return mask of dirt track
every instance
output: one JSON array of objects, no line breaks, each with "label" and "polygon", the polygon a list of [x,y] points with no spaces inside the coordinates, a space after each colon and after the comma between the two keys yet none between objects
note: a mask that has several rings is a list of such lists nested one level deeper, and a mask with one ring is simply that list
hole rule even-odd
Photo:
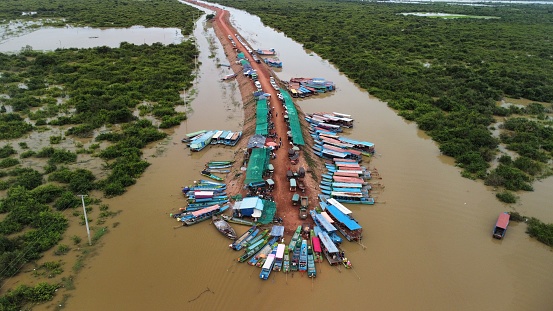
[{"label": "dirt track", "polygon": [[[323,166],[319,158],[313,157],[315,163],[311,163],[312,167],[308,167],[305,158],[304,152],[312,152],[308,145],[301,147],[299,164],[292,165],[288,157],[288,149],[292,147],[287,135],[288,128],[284,116],[284,109],[281,102],[277,97],[277,93],[270,84],[271,71],[265,63],[259,64],[250,59],[251,65],[257,72],[263,91],[271,94],[270,103],[272,110],[272,118],[277,136],[276,141],[279,144],[279,138],[282,139],[282,147],[276,150],[276,159],[270,160],[275,169],[273,177],[275,188],[272,193],[274,200],[277,205],[277,217],[281,217],[284,221],[285,231],[290,236],[300,224],[313,222],[309,216],[305,221],[299,218],[299,206],[292,206],[291,198],[294,192],[290,192],[288,180],[285,173],[290,169],[296,171],[302,166],[308,171],[304,179],[306,188],[305,193],[296,192],[303,196],[309,196],[309,208],[314,208],[317,203],[318,182],[313,179],[313,175],[309,171],[319,171]],[[209,6],[193,1],[189,2],[216,11],[216,17],[212,24],[216,34],[224,48],[226,54],[233,71],[238,74],[237,81],[239,85],[244,105],[244,136],[239,145],[241,151],[246,145],[248,140],[255,131],[255,114],[256,108],[255,101],[252,102],[252,94],[256,89],[252,80],[242,74],[242,66],[237,64],[236,51],[228,38],[229,34],[233,38],[237,49],[247,55],[247,49],[236,39],[235,34],[239,34],[229,23],[229,12],[216,7]],[[237,174],[243,161],[243,152],[236,152],[236,164],[229,176],[233,180],[227,180],[229,195],[239,194],[246,194],[243,189],[245,174]],[[304,130],[304,138],[307,144],[312,144],[310,137]],[[296,106],[301,119],[304,113]],[[306,125],[304,120],[300,120],[304,129]],[[278,84],[278,77],[274,76]]]}]

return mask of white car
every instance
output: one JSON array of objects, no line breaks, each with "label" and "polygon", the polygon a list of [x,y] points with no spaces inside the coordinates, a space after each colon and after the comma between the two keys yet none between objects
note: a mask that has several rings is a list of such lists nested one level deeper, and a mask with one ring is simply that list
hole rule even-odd
[{"label": "white car", "polygon": [[261,89],[261,83],[259,81],[255,81],[255,85],[257,89]]}]

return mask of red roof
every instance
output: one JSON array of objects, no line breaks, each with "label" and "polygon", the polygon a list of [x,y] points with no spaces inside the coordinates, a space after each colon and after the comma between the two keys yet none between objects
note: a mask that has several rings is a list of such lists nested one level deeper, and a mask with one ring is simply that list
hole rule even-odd
[{"label": "red roof", "polygon": [[496,226],[497,227],[501,228],[506,229],[509,223],[510,216],[511,215],[505,212],[500,214],[497,221]]},{"label": "red roof", "polygon": [[218,209],[219,209],[219,205],[215,205],[208,207],[195,211],[194,210],[191,214],[195,217],[197,217],[206,213],[214,211]]},{"label": "red roof", "polygon": [[318,237],[313,237],[312,240],[313,248],[314,252],[319,252],[319,253],[321,252],[321,248],[320,241]]}]

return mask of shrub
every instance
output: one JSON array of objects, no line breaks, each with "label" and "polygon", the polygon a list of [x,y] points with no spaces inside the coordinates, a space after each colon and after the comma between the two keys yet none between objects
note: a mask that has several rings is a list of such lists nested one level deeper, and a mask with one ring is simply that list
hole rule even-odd
[{"label": "shrub", "polygon": [[505,203],[510,203],[508,204],[516,203],[517,199],[517,198],[512,192],[508,191],[502,191],[504,192],[496,193],[496,197],[501,201]]}]

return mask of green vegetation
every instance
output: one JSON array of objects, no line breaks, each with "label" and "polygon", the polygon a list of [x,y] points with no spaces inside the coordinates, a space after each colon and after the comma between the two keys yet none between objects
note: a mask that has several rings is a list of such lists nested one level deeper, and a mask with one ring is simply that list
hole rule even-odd
[{"label": "green vegetation", "polygon": [[[532,181],[551,175],[553,150],[552,110],[553,94],[553,43],[548,34],[553,32],[552,5],[535,5],[465,6],[440,3],[415,4],[317,0],[313,1],[287,0],[262,1],[220,0],[221,4],[239,8],[259,16],[265,24],[280,31],[331,62],[363,88],[385,101],[405,119],[414,121],[437,142],[442,153],[455,159],[464,177],[484,180],[485,184],[500,188],[498,199],[513,203],[517,198],[511,191],[533,191]],[[457,15],[497,17],[492,19],[463,18],[459,19],[430,18],[400,14],[404,12],[429,12],[441,12]],[[505,98],[535,101],[523,107],[512,105],[505,107],[498,103]],[[499,153],[499,144],[504,145],[514,156]],[[499,129],[499,137],[493,136],[490,129]],[[490,164],[497,159],[500,164],[492,168]],[[548,231],[538,226],[542,233]]]},{"label": "green vegetation", "polygon": [[[0,140],[21,139],[33,131],[47,132],[44,141],[33,141],[33,147],[22,141],[17,142],[24,151],[16,158],[13,146],[4,142],[0,144],[0,189],[8,191],[0,200],[0,282],[19,273],[25,264],[35,261],[62,240],[68,225],[67,215],[76,214],[80,222],[82,215],[75,209],[82,204],[78,194],[88,194],[94,190],[101,190],[107,196],[119,195],[140,176],[149,165],[143,158],[141,149],[148,144],[164,138],[167,134],[158,129],[177,126],[187,115],[175,111],[175,106],[183,104],[179,92],[190,87],[193,80],[194,60],[198,52],[193,41],[165,46],[161,44],[135,46],[123,41],[119,48],[101,47],[86,49],[60,49],[46,53],[34,51],[30,45],[15,55],[0,54],[0,94],[9,95],[0,97]],[[55,26],[78,25],[97,27],[129,27],[135,25],[150,27],[176,27],[186,36],[193,30],[193,17],[199,10],[172,0],[129,0],[125,1],[109,0],[0,0],[0,20],[26,20]],[[56,287],[42,284],[36,287],[21,286],[0,297],[0,310],[14,310],[27,309],[27,305],[51,299]],[[101,179],[79,165],[90,160],[104,161]],[[54,147],[70,136],[90,140],[85,143],[77,142],[74,149],[63,149]],[[104,204],[96,221],[99,226],[118,213],[110,211]],[[63,269],[49,264],[38,269],[55,278]],[[107,227],[91,227],[95,243],[108,231]],[[77,272],[82,266],[88,250],[83,248],[82,253],[72,269]],[[67,253],[71,247],[59,244],[54,250],[55,254],[62,255]],[[79,245],[82,238],[73,235],[69,243]],[[136,117],[135,113],[142,105],[150,108]],[[98,200],[86,196],[86,204],[99,204]],[[62,284],[71,279],[62,274]],[[22,16],[21,12],[32,12],[38,14]],[[93,140],[101,129],[103,133]]]},{"label": "green vegetation", "polygon": [[[136,25],[141,25],[147,27],[175,27],[181,29],[183,33],[187,34],[192,32],[194,14],[199,11],[173,0],[157,0],[153,1],[133,0],[122,1],[112,0],[33,0],[2,0],[0,6],[0,20],[9,20],[22,19],[27,20],[50,19],[60,19],[47,24],[62,27],[67,24],[97,27],[130,27]],[[34,15],[22,16],[21,12],[32,12],[38,12]]]},{"label": "green vegetation", "polygon": [[[455,158],[465,177],[485,180],[487,184],[512,190],[532,190],[532,180],[552,174],[548,162],[552,155],[553,138],[550,119],[551,105],[535,103],[523,108],[498,106],[497,102],[504,97],[528,99],[543,102],[553,102],[553,61],[550,56],[553,44],[545,34],[553,31],[553,17],[543,5],[513,5],[496,7],[462,6],[443,4],[400,4],[365,2],[302,1],[221,1],[220,3],[244,9],[260,16],[264,23],[286,34],[335,64],[358,84],[386,102],[406,119],[416,121],[418,126],[438,142],[442,153]],[[428,12],[429,10],[459,15],[500,17],[497,19],[433,19],[417,16],[399,14],[403,12]],[[489,163],[496,158],[500,142],[522,157],[491,170]],[[493,137],[489,129],[496,121],[495,117],[507,117],[505,124],[498,126],[502,133],[500,139]]]}]

